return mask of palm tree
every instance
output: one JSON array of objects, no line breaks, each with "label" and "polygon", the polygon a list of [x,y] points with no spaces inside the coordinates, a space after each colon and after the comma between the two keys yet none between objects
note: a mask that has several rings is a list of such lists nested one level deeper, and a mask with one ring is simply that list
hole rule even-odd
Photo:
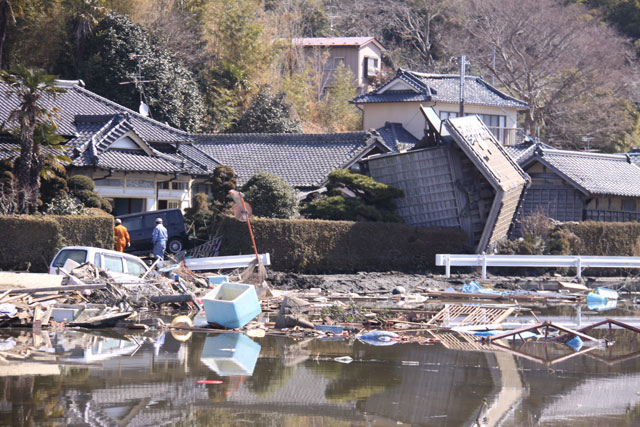
[{"label": "palm tree", "polygon": [[19,125],[18,136],[21,151],[20,156],[15,163],[15,174],[19,191],[18,196],[18,213],[34,213],[37,207],[41,173],[45,158],[41,149],[42,145],[52,142],[59,144],[61,140],[52,138],[55,133],[55,110],[49,110],[40,106],[39,102],[44,97],[54,97],[65,90],[56,86],[55,77],[47,74],[42,70],[35,70],[20,66],[16,66],[10,73],[2,70],[0,76],[4,82],[10,86],[9,96],[17,96],[20,100],[18,108],[11,112],[9,120],[14,121]]}]

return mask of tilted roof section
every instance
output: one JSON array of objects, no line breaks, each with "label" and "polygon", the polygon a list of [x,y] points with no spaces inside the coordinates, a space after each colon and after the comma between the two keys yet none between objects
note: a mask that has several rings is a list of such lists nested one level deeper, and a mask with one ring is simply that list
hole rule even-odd
[{"label": "tilted roof section", "polygon": [[[356,103],[410,102],[423,102],[460,103],[460,75],[423,73],[399,69],[395,77],[383,85],[365,94],[356,97],[352,102]],[[464,101],[466,105],[492,106],[521,110],[530,108],[526,103],[511,96],[497,89],[486,82],[479,76],[465,76],[464,95]],[[405,88],[400,90],[393,90],[392,87],[397,85],[399,81],[404,83]]]},{"label": "tilted roof section", "polygon": [[534,155],[529,159],[528,164],[539,161],[567,180],[586,195],[610,195],[626,197],[640,197],[640,168],[631,162],[630,158],[624,154],[602,154],[586,152],[551,149],[549,148],[537,147]]},{"label": "tilted roof section", "polygon": [[456,143],[493,187],[497,191],[481,237],[477,247],[478,252],[484,251],[489,246],[506,237],[526,188],[530,181],[528,176],[509,155],[506,151],[480,119],[476,115],[464,117],[449,119],[443,123]]},{"label": "tilted roof section", "polygon": [[[80,132],[76,120],[76,116],[111,116],[119,114],[128,114],[131,124],[141,138],[149,142],[172,142],[184,140],[188,140],[188,133],[144,116],[81,87],[80,82],[59,81],[58,86],[64,88],[67,92],[56,95],[55,99],[51,97],[44,97],[39,103],[41,107],[49,109],[55,106],[59,109],[56,121],[59,127],[58,133],[65,136],[74,136]],[[11,111],[18,108],[19,100],[15,94],[8,95],[10,88],[6,83],[0,82],[0,123],[7,122]]]},{"label": "tilted roof section", "polygon": [[363,131],[359,132],[324,134],[238,134],[194,135],[193,146],[217,163],[232,166],[241,185],[257,172],[262,171],[273,173],[279,176],[294,187],[303,188],[322,186],[330,171],[349,167],[370,152],[377,149],[382,152],[390,151],[379,138]]},{"label": "tilted roof section", "polygon": [[410,148],[418,143],[418,139],[406,130],[401,123],[396,123],[386,122],[384,126],[375,130],[377,132],[386,145],[394,151],[400,151],[401,148]]},{"label": "tilted roof section", "polygon": [[362,46],[370,42],[374,42],[381,50],[385,50],[382,44],[374,37],[369,36],[367,37],[320,37],[298,38],[293,38],[291,42],[295,45],[300,45],[306,47],[329,47],[333,46],[337,47],[342,46]]}]

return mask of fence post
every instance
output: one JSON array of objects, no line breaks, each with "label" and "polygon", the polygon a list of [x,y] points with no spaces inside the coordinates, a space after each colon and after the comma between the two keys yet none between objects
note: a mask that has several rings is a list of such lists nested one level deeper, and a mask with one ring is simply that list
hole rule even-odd
[{"label": "fence post", "polygon": [[580,278],[581,278],[581,274],[582,266],[581,258],[579,255],[577,258],[577,266],[576,264],[577,272],[577,277]]},{"label": "fence post", "polygon": [[446,265],[446,277],[449,278],[450,276],[450,257],[448,256],[446,256],[445,267]]},{"label": "fence post", "polygon": [[487,265],[486,254],[483,254],[482,257],[482,278],[485,279],[487,278]]}]

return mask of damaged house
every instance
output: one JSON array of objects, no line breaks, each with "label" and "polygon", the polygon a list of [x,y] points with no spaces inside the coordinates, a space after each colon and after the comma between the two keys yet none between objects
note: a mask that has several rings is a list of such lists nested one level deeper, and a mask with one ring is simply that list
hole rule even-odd
[{"label": "damaged house", "polygon": [[478,254],[491,249],[498,241],[507,237],[529,181],[529,177],[508,154],[504,148],[478,116],[471,116],[447,119],[441,122],[436,112],[431,108],[422,108],[428,127],[423,143],[416,145],[411,151],[373,156],[367,160],[369,175],[377,181],[403,189],[406,197],[398,202],[398,213],[409,225],[424,226],[456,227],[466,232],[469,237],[468,243]]}]

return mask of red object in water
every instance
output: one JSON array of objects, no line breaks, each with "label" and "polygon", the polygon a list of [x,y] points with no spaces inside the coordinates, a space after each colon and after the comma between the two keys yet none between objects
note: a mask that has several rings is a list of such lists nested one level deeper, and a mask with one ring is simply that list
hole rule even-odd
[{"label": "red object in water", "polygon": [[223,384],[223,381],[217,380],[198,380],[197,383],[199,384],[216,385]]}]

